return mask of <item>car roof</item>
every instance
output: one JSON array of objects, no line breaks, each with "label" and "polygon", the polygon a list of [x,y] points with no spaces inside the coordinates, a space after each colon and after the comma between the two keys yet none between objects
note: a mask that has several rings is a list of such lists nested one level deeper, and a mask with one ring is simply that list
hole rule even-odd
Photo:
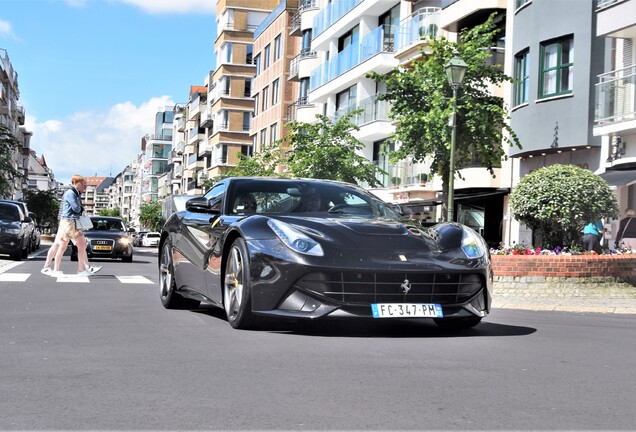
[{"label": "car roof", "polygon": [[23,207],[16,202],[14,201],[8,200],[4,200],[0,199],[0,205],[16,207],[20,212],[22,215],[23,217],[24,215]]}]

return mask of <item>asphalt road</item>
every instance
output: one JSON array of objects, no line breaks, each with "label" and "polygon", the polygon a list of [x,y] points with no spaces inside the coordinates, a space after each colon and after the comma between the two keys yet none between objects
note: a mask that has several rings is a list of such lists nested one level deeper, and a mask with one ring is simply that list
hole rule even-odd
[{"label": "asphalt road", "polygon": [[[526,430],[634,430],[636,367],[636,315],[598,314],[497,309],[477,328],[458,334],[443,333],[429,322],[345,321],[318,322],[295,326],[277,324],[258,332],[232,330],[219,309],[205,308],[195,311],[166,311],[159,302],[155,250],[137,251],[133,264],[103,261],[104,269],[89,281],[51,279],[38,273],[45,256],[34,257],[14,267],[5,265],[0,270],[0,430]],[[70,274],[76,267],[66,258],[62,268]]]}]

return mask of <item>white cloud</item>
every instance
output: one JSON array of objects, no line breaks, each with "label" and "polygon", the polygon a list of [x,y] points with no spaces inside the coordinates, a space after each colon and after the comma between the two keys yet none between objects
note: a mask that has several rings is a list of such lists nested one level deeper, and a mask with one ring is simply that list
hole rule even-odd
[{"label": "white cloud", "polygon": [[0,36],[9,36],[14,37],[12,26],[10,22],[9,21],[1,20],[0,18]]},{"label": "white cloud", "polygon": [[134,160],[141,150],[141,138],[147,134],[153,134],[155,115],[160,108],[175,105],[169,96],[153,97],[139,106],[126,102],[115,105],[105,112],[79,112],[63,119],[51,119],[41,122],[27,114],[25,128],[33,133],[30,146],[39,155],[43,155],[49,167],[53,172],[57,181],[68,184],[73,173],[88,176],[115,176]]},{"label": "white cloud", "polygon": [[198,13],[213,14],[215,11],[215,3],[211,0],[181,0],[177,1],[173,0],[115,0],[123,3],[128,4],[139,8],[146,12],[154,14],[173,13]]}]

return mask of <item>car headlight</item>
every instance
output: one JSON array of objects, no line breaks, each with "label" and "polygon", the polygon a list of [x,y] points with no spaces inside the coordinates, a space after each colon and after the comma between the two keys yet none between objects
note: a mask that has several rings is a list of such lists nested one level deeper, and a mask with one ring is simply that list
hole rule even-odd
[{"label": "car headlight", "polygon": [[121,238],[117,241],[121,244],[125,246],[128,246],[126,245],[130,244],[130,239],[128,238]]},{"label": "car headlight", "polygon": [[20,229],[16,228],[4,228],[2,231],[8,234],[12,234],[16,235],[20,233]]},{"label": "car headlight", "polygon": [[463,232],[463,236],[461,246],[462,249],[468,258],[479,258],[485,255],[487,250],[487,246],[485,242],[482,237],[470,228],[464,226]]},{"label": "car headlight", "polygon": [[276,220],[268,220],[268,225],[281,240],[285,244],[291,249],[297,252],[304,254],[316,256],[323,256],[324,254],[323,250],[319,243],[286,223]]}]

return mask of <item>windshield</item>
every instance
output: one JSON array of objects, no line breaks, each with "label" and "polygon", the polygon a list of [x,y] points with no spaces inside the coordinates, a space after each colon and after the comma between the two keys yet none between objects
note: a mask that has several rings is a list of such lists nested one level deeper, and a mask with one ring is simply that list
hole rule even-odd
[{"label": "windshield", "polygon": [[96,217],[91,217],[93,224],[93,230],[112,231],[124,231],[126,230],[122,220],[116,219],[108,219]]}]

